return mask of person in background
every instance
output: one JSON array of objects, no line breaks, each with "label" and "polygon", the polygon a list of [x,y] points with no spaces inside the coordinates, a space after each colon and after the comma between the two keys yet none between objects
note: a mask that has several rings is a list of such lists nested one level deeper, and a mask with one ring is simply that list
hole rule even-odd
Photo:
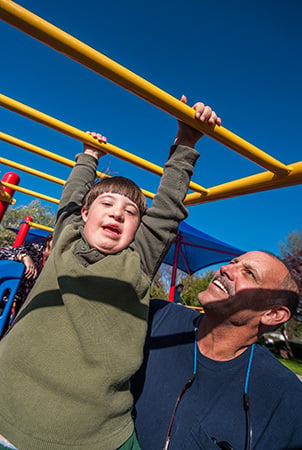
[{"label": "person in background", "polygon": [[251,251],[234,259],[227,265],[222,265],[215,274],[207,289],[198,295],[198,299],[206,314],[201,314],[186,308],[180,308],[173,303],[160,300],[151,300],[148,337],[146,341],[144,365],[132,380],[132,389],[135,400],[135,424],[137,434],[142,450],[220,450],[295,450],[302,449],[302,384],[297,376],[280,363],[268,350],[256,343],[261,335],[274,330],[287,321],[296,310],[299,298],[299,287],[284,263],[274,255],[261,251]]},{"label": "person in background", "polygon": [[181,304],[182,304],[182,295],[181,295],[184,289],[184,285],[181,283],[180,283],[175,286],[174,299],[174,303]]},{"label": "person in background", "polygon": [[20,284],[15,296],[9,321],[6,327],[6,329],[10,327],[16,315],[23,304],[34,285],[50,253],[52,245],[52,234],[51,232],[43,242],[36,242],[16,247],[9,246],[0,248],[0,260],[6,260],[19,261],[23,263],[25,267],[24,276]]}]

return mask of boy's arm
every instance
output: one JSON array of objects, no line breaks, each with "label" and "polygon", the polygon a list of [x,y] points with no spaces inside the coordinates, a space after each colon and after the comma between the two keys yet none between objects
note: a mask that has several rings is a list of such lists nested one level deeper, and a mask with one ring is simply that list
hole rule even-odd
[{"label": "boy's arm", "polygon": [[[64,186],[60,201],[54,233],[54,242],[62,230],[63,227],[70,223],[81,222],[81,210],[83,200],[86,194],[91,188],[94,182],[99,158],[106,154],[99,149],[87,144],[84,144],[84,152],[77,155],[76,158],[76,164],[72,170]],[[98,133],[88,133],[100,143],[106,143],[107,141],[105,137]]]},{"label": "boy's arm", "polygon": [[[143,268],[146,274],[152,279],[163,260],[170,246],[177,234],[179,223],[186,218],[188,214],[183,202],[188,190],[189,183],[192,175],[194,166],[199,156],[198,152],[193,147],[204,134],[179,121],[178,122],[178,132],[174,144],[171,148],[169,159],[165,165],[164,171],[157,194],[153,201],[152,206],[142,218],[141,224],[136,234],[133,246],[141,255]],[[213,126],[221,124],[221,120],[211,108],[201,103],[196,103],[193,108],[196,112],[194,117],[202,122],[207,122]],[[181,100],[186,104],[186,98],[183,96]]]}]

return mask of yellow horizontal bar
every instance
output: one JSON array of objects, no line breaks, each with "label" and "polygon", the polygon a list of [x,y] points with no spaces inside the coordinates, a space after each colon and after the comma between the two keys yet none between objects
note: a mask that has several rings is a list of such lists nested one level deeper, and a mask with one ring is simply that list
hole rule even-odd
[{"label": "yellow horizontal bar", "polygon": [[75,162],[69,159],[56,154],[40,147],[38,147],[27,142],[19,139],[0,131],[0,140],[13,145],[18,146],[18,147],[39,155],[67,166],[72,167],[75,165]]},{"label": "yellow horizontal bar", "polygon": [[31,227],[41,229],[46,231],[53,232],[54,230],[54,228],[44,225],[39,224],[29,221],[27,221],[27,224]]},{"label": "yellow horizontal bar", "polygon": [[[10,0],[1,0],[0,9],[0,16],[3,20],[85,66],[155,105],[191,126],[201,131],[265,168],[277,174],[288,174],[287,166],[248,142],[221,126],[212,126],[208,124],[204,124],[194,119],[194,110],[149,82],[77,39],[36,15]],[[133,159],[133,163],[159,174],[158,167],[150,166],[142,159]],[[108,152],[125,159],[130,161],[129,154],[117,152],[117,148],[108,148]],[[190,186],[193,190],[197,189]]]},{"label": "yellow horizontal bar", "polygon": [[209,193],[206,195],[202,195],[195,193],[187,195],[184,203],[186,206],[193,205],[247,194],[296,185],[302,183],[302,161],[294,163],[289,166],[290,174],[286,176],[279,176],[275,175],[270,172],[264,172],[212,187],[208,189]]},{"label": "yellow horizontal bar", "polygon": [[[52,160],[63,164],[70,167],[74,167],[75,162],[67,158],[61,156],[49,151],[42,148],[29,143],[2,132],[0,132],[0,140],[13,145],[18,146],[18,147],[47,158]],[[146,197],[153,199],[154,195],[152,192],[142,189],[142,191]],[[97,177],[102,178],[110,178],[107,174],[97,171]]]},{"label": "yellow horizontal bar", "polygon": [[[106,152],[138,166],[146,169],[158,175],[163,175],[163,168],[147,161],[109,143],[103,144],[99,143],[95,139],[85,132],[32,108],[2,94],[0,94],[0,105],[5,107],[12,111],[19,113],[38,122],[70,136],[81,141],[102,149]],[[193,190],[200,192],[206,192],[206,189],[191,181],[190,188]]]},{"label": "yellow horizontal bar", "polygon": [[12,161],[8,159],[1,157],[0,158],[0,163],[14,168],[30,174],[47,180],[58,184],[63,185],[65,184],[65,180],[58,178],[40,171]]},{"label": "yellow horizontal bar", "polygon": [[16,191],[29,195],[57,204],[59,204],[59,200],[49,196],[44,195],[34,191],[9,183],[8,182],[0,181],[0,185],[1,183],[2,185],[13,189]]}]

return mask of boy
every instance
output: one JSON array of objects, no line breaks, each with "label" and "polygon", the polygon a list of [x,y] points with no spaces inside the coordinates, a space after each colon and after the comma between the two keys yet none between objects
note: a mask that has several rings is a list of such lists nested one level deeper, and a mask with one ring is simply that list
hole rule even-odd
[{"label": "boy", "polygon": [[[101,151],[88,145],[84,145],[84,154],[77,155],[77,162],[64,188],[58,212],[52,251],[41,275],[11,330],[2,341],[0,347],[0,430],[4,437],[20,450],[113,450],[119,448],[125,450],[138,448],[131,413],[133,401],[129,388],[129,380],[142,363],[144,339],[146,334],[150,283],[176,234],[179,222],[187,216],[183,204],[194,165],[199,155],[193,148],[202,134],[179,121],[179,129],[156,196],[150,209],[146,211],[146,203],[138,187],[129,180],[119,177],[102,181],[91,189]],[[221,121],[212,110],[201,103],[194,105],[197,120],[219,125]],[[100,134],[92,133],[101,143],[107,141]]]}]

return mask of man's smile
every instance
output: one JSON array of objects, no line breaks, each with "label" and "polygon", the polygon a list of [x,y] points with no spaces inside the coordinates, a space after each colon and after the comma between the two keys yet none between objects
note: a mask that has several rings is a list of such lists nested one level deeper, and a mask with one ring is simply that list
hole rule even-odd
[{"label": "man's smile", "polygon": [[233,290],[230,285],[227,279],[226,278],[219,275],[218,275],[213,278],[212,283],[216,286],[221,290],[226,293],[226,294],[231,295]]}]

